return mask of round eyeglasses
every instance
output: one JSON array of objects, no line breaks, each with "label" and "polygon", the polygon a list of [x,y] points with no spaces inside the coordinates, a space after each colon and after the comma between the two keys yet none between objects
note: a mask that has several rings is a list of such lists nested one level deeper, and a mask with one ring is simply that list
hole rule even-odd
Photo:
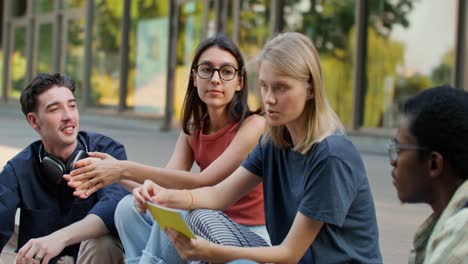
[{"label": "round eyeglasses", "polygon": [[388,151],[388,155],[391,162],[393,162],[398,161],[400,152],[403,150],[421,150],[426,151],[429,149],[428,148],[417,145],[411,144],[403,144],[399,143],[394,139],[387,145]]},{"label": "round eyeglasses", "polygon": [[239,70],[234,67],[235,66],[228,65],[224,65],[218,68],[214,68],[211,64],[206,63],[202,63],[200,64],[195,66],[195,70],[198,76],[203,79],[211,79],[214,74],[215,71],[217,71],[219,75],[220,78],[225,81],[229,81],[233,79],[236,75],[236,74]]}]

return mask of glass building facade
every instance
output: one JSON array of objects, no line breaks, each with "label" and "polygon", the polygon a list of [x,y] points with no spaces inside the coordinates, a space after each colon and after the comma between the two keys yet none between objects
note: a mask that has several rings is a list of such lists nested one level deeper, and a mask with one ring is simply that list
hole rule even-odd
[{"label": "glass building facade", "polygon": [[468,28],[467,1],[462,0],[201,0],[0,0],[1,28],[0,103],[17,100],[22,88],[39,72],[63,72],[80,82],[78,94],[81,109],[112,112],[122,112],[164,119],[163,128],[169,129],[179,115],[189,77],[192,55],[198,43],[208,37],[223,31],[238,44],[246,59],[252,105],[259,105],[259,96],[256,86],[256,68],[253,60],[267,40],[277,32],[296,31],[306,34],[313,40],[320,54],[327,93],[334,108],[350,132],[380,134],[396,127],[402,102],[408,97],[431,86],[442,84],[468,89],[468,67],[467,42]]}]

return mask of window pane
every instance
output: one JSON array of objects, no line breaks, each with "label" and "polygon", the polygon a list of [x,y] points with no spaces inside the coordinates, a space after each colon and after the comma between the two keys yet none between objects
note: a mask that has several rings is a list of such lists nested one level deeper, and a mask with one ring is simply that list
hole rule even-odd
[{"label": "window pane", "polygon": [[26,0],[14,0],[16,1],[11,1],[11,13],[12,17],[21,17],[25,15],[28,7],[27,3],[29,2]]},{"label": "window pane", "polygon": [[[64,3],[63,7],[66,9],[71,8],[83,8],[85,6],[86,2],[86,0],[64,0]],[[63,0],[59,0],[62,1],[63,1]],[[122,1],[117,1],[120,2]]]},{"label": "window pane", "polygon": [[[374,127],[393,128],[398,126],[398,113],[406,99],[420,91],[432,86],[451,82],[454,59],[454,50],[456,6],[456,0],[441,1],[435,0],[415,1],[412,6],[405,4],[399,6],[396,0],[392,2],[395,9],[391,10],[383,3],[388,1],[379,0],[372,2],[367,44],[368,48],[367,61],[367,89],[365,100],[364,127]],[[430,18],[430,27],[427,19]]]},{"label": "window pane", "polygon": [[191,71],[190,67],[192,62],[193,55],[197,47],[202,40],[203,10],[203,1],[194,1],[180,5],[179,12],[179,37],[177,41],[177,48],[178,48],[176,69],[175,82],[175,92],[174,96],[175,100],[174,111],[176,117],[180,117],[184,98]]},{"label": "window pane", "polygon": [[121,35],[120,22],[122,15],[123,2],[119,0],[111,0],[107,1],[97,1],[96,4],[94,14],[93,41],[93,53],[91,77],[90,97],[88,103],[97,106],[110,106],[114,107],[118,104],[119,98],[120,66],[119,53],[121,45]]},{"label": "window pane", "polygon": [[52,70],[52,52],[53,28],[52,24],[42,24],[39,26],[38,47],[38,52],[37,67],[35,70],[36,73],[50,73]]},{"label": "window pane", "polygon": [[40,13],[38,14],[52,12],[54,9],[54,0],[36,0],[35,2],[34,0],[35,9],[34,9],[36,13]]},{"label": "window pane", "polygon": [[[67,42],[65,46],[66,51],[65,62],[65,73],[73,79],[77,81],[81,84],[83,80],[83,71],[84,49],[84,34],[85,28],[84,20],[82,17],[81,19],[71,20],[68,21]],[[79,99],[81,95],[81,92],[76,92],[75,95]]]},{"label": "window pane", "polygon": [[165,110],[166,100],[167,68],[168,52],[169,30],[169,10],[170,2],[162,0],[143,1],[132,1],[132,9],[137,11],[132,14],[130,34],[130,58],[127,103],[136,112],[142,112],[163,115]]},{"label": "window pane", "polygon": [[243,0],[241,3],[239,33],[239,47],[243,55],[247,65],[247,74],[249,93],[249,106],[253,109],[261,106],[261,102],[260,93],[258,88],[257,71],[257,67],[254,61],[254,57],[258,55],[269,36],[269,12],[270,0]]},{"label": "window pane", "polygon": [[351,125],[351,118],[353,97],[352,86],[353,80],[352,76],[353,68],[354,39],[355,25],[354,20],[355,4],[355,0],[333,1],[289,0],[283,7],[283,12],[282,31],[297,31],[308,35],[314,43],[319,53],[322,66],[324,83],[326,92],[332,106],[345,126]]},{"label": "window pane", "polygon": [[10,58],[11,64],[11,83],[10,98],[19,98],[22,89],[25,83],[26,65],[27,64],[26,57],[26,27],[21,27],[15,29],[13,33],[14,40],[13,45],[13,51]]}]

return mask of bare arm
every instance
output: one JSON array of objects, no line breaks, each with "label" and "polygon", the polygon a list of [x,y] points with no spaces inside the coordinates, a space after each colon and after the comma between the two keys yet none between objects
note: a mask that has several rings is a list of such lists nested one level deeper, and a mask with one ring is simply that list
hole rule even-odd
[{"label": "bare arm", "polygon": [[23,257],[29,264],[33,256],[38,255],[43,257],[42,263],[48,263],[48,261],[59,254],[65,247],[90,239],[99,237],[108,233],[108,231],[104,223],[101,218],[94,214],[90,214],[81,220],[59,230],[58,230],[51,234],[46,236],[29,240],[18,252],[17,263],[22,263]]},{"label": "bare arm", "polygon": [[239,167],[233,174],[215,186],[211,186],[203,187],[191,190],[182,190],[166,189],[161,187],[150,180],[146,180],[143,185],[133,190],[135,199],[135,203],[141,212],[146,212],[146,207],[145,202],[147,200],[173,208],[186,209],[192,209],[203,208],[217,210],[223,210],[227,208],[247,193],[261,182],[261,178],[251,173],[243,167]]},{"label": "bare arm", "polygon": [[[147,179],[151,180],[163,187],[177,189],[190,189],[205,186],[209,186],[214,185],[220,182],[233,172],[247,156],[249,152],[253,149],[263,132],[265,119],[257,115],[252,115],[244,121],[230,145],[218,158],[203,171],[199,173],[189,171],[193,164],[193,152],[189,136],[181,132],[179,137],[173,154],[165,169],[161,168],[149,166],[129,161],[122,161],[112,160],[105,167],[105,161],[83,165],[86,166],[72,172],[73,180],[71,181],[84,182],[79,186],[74,186],[78,190],[89,189],[88,195],[105,186],[103,183],[107,183],[114,182],[120,179],[129,180],[140,183]],[[106,181],[105,178],[112,178],[112,181]],[[84,166],[78,161],[77,165]]]},{"label": "bare arm", "polygon": [[281,244],[277,246],[267,247],[241,247],[223,246],[209,242],[201,238],[193,239],[189,239],[183,235],[173,230],[167,230],[166,233],[173,242],[181,257],[186,260],[201,260],[218,263],[223,263],[237,259],[248,259],[263,263],[298,263],[305,253],[307,249],[311,246],[323,225],[323,223],[309,218],[298,212],[287,236]]}]

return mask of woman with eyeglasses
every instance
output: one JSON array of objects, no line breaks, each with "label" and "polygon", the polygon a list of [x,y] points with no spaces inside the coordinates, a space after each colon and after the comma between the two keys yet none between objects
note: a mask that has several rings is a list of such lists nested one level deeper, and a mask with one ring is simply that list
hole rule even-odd
[{"label": "woman with eyeglasses", "polygon": [[[257,143],[264,129],[265,119],[249,109],[247,102],[248,95],[247,78],[244,61],[238,47],[228,38],[221,35],[203,41],[195,52],[191,68],[190,76],[182,112],[182,131],[178,139],[172,156],[165,168],[152,167],[129,161],[125,162],[118,161],[102,153],[89,153],[89,156],[102,159],[96,162],[90,159],[79,161],[74,167],[81,167],[65,177],[71,180],[69,185],[76,188],[75,194],[84,198],[106,185],[118,181],[129,189],[139,183],[148,180],[166,188],[187,189],[214,185],[220,182],[233,172],[247,156]],[[127,196],[118,205],[115,215],[116,226],[125,249],[126,263],[183,263],[171,242],[145,209],[138,212],[134,205],[132,196]],[[258,245],[268,245],[269,239],[265,226],[262,185],[258,185],[244,194],[242,198],[223,212],[227,219],[232,219],[236,225],[244,227],[250,231],[234,239],[258,241]],[[200,173],[190,171],[195,161],[200,168]],[[147,190],[137,187],[132,193],[139,195]],[[185,190],[188,199],[191,194]],[[191,206],[183,208],[189,210]]]},{"label": "woman with eyeglasses", "polygon": [[[266,43],[258,58],[259,86],[266,114],[267,128],[261,140],[247,158],[233,174],[217,185],[190,190],[192,197],[188,197],[185,191],[165,189],[147,180],[143,186],[155,196],[135,196],[137,206],[143,208],[146,200],[177,208],[198,208],[190,213],[188,222],[198,237],[191,239],[171,229],[165,231],[185,260],[199,260],[212,263],[223,263],[237,259],[248,259],[261,263],[382,263],[379,245],[377,224],[373,200],[364,165],[358,150],[344,134],[342,124],[331,107],[326,97],[318,54],[311,40],[302,34],[290,32],[281,34]],[[272,246],[257,245],[253,240],[225,243],[224,237],[243,235],[247,230],[227,221],[217,211],[227,207],[260,183],[264,185],[265,218]]]}]

